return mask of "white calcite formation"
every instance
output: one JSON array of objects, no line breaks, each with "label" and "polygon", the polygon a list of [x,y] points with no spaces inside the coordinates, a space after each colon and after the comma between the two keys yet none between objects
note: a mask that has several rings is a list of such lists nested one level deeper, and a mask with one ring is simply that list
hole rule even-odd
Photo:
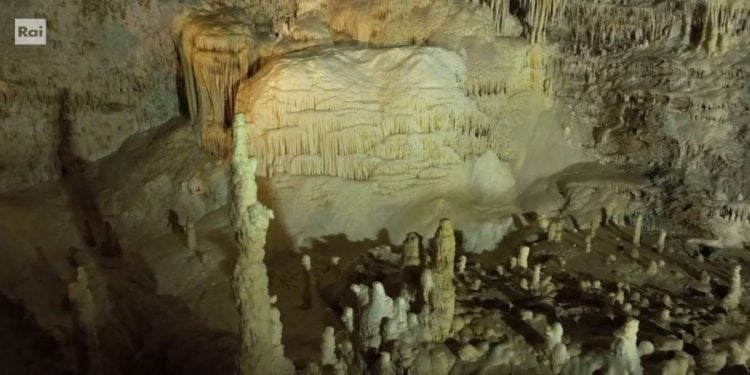
[{"label": "white calcite formation", "polygon": [[528,258],[530,250],[531,249],[527,246],[523,246],[519,248],[519,251],[517,259],[517,264],[520,268],[524,269],[528,268]]},{"label": "white calcite formation", "polygon": [[724,309],[728,310],[732,310],[737,309],[740,303],[744,288],[742,284],[741,273],[741,266],[735,265],[732,270],[728,294],[721,300],[721,305]]},{"label": "white calcite formation", "polygon": [[443,341],[449,336],[455,310],[455,300],[456,292],[454,284],[454,263],[456,247],[453,225],[449,219],[442,219],[434,237],[435,246],[433,250],[433,260],[428,266],[431,271],[431,283],[427,292],[427,285],[422,285],[425,289],[426,305],[428,309],[426,318],[426,335],[433,341]]},{"label": "white calcite formation", "polygon": [[[476,100],[466,94],[467,64],[457,52],[437,47],[408,46],[388,48],[321,47],[290,54],[267,63],[250,79],[242,83],[237,94],[236,110],[245,115],[249,125],[247,140],[250,153],[260,160],[258,175],[267,179],[274,192],[268,203],[278,212],[295,211],[294,215],[280,215],[279,226],[292,235],[296,246],[302,246],[311,239],[335,233],[344,226],[352,240],[377,237],[370,228],[384,228],[393,241],[405,238],[405,227],[425,233],[431,223],[443,216],[452,217],[466,232],[464,247],[470,252],[491,249],[513,223],[508,214],[515,209],[502,203],[514,194],[515,180],[508,165],[500,156],[508,147],[507,128],[489,126],[492,122]],[[353,217],[367,210],[369,225],[355,227]],[[305,223],[317,217],[330,217],[319,226],[311,227]],[[396,208],[410,212],[409,217],[392,217]],[[443,203],[428,211],[429,202],[438,200]],[[327,193],[326,201],[310,198]]]},{"label": "white calcite formation", "polygon": [[659,253],[663,252],[665,245],[666,241],[667,233],[664,229],[660,230],[657,245],[657,250]]},{"label": "white calcite formation", "polygon": [[421,237],[416,233],[413,232],[408,234],[403,244],[402,263],[403,266],[416,266],[420,264],[420,259]]},{"label": "white calcite formation", "polygon": [[488,130],[488,118],[465,93],[462,86],[467,74],[465,62],[455,52],[433,47],[410,47],[375,49],[360,49],[340,47],[292,54],[266,65],[250,80],[244,83],[238,92],[237,108],[252,125],[248,136],[251,153],[260,159],[260,174],[270,176],[279,173],[312,176],[326,175],[356,180],[368,180],[380,175],[403,174],[413,176],[434,177],[443,168],[480,155],[491,148],[497,141]]},{"label": "white calcite formation", "polygon": [[[234,272],[233,287],[240,317],[240,330],[241,345],[238,357],[238,372],[242,374],[257,374],[264,373],[278,375],[295,373],[291,362],[284,357],[284,348],[281,342],[281,324],[279,311],[273,304],[269,294],[267,269],[264,263],[266,236],[269,223],[274,214],[257,201],[257,187],[255,183],[256,160],[250,157],[245,142],[235,141],[232,150],[232,193],[233,199],[231,209],[232,224],[240,249]],[[247,130],[245,120],[241,114],[234,119],[233,129],[236,139],[244,139]]]}]

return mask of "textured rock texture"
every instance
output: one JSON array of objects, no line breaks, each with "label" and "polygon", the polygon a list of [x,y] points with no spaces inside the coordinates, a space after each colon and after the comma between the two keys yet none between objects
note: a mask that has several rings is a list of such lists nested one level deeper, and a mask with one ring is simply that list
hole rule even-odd
[{"label": "textured rock texture", "polygon": [[[4,57],[0,69],[0,191],[15,190],[60,177],[56,152],[61,135],[58,126],[62,91],[68,90],[73,121],[69,132],[75,153],[83,159],[90,161],[99,159],[116,151],[127,137],[160,125],[182,112],[187,116],[189,104],[179,96],[184,91],[181,66],[169,26],[175,16],[188,9],[196,8],[211,9],[230,5],[251,9],[250,16],[260,29],[270,29],[275,14],[283,18],[292,4],[288,1],[178,0],[159,1],[145,0],[132,1],[116,0],[111,1],[79,0],[56,3],[45,1],[12,0],[3,4],[3,15],[0,25],[5,35],[0,41],[0,54]],[[14,18],[47,18],[48,44],[44,46],[13,46]]]},{"label": "textured rock texture", "polygon": [[404,175],[412,178],[445,175],[441,167],[455,165],[482,154],[494,145],[488,118],[465,93],[463,86],[467,76],[466,65],[458,54],[435,47],[402,47],[371,49],[349,48],[334,48],[301,52],[267,64],[239,89],[236,110],[246,115],[250,130],[248,136],[251,153],[261,158],[259,175],[270,176],[276,173],[287,173],[293,175],[325,175],[354,180],[368,180],[373,177],[387,175]]},{"label": "textured rock texture", "polygon": [[61,3],[38,1],[12,1],[4,6],[2,30],[13,30],[14,17],[47,18],[48,44],[44,46],[14,46],[12,37],[4,37],[0,42],[3,59],[0,71],[3,93],[0,97],[0,190],[11,190],[54,179],[60,174],[56,153],[61,136],[58,121],[63,90],[69,91],[72,126],[69,132],[75,154],[86,160],[96,160],[117,150],[126,137],[159,125],[179,114],[176,75],[177,60],[168,30],[164,27],[184,4],[179,2],[143,1],[119,1],[103,2],[83,0]]}]

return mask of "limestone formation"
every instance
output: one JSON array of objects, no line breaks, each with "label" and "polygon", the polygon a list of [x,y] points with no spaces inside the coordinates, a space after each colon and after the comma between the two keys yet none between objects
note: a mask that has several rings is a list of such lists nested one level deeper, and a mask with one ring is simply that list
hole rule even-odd
[{"label": "limestone formation", "polygon": [[268,279],[266,267],[264,263],[266,235],[273,213],[257,201],[257,188],[254,177],[256,160],[250,157],[245,142],[239,141],[246,137],[246,126],[244,116],[238,115],[235,119],[233,127],[235,141],[232,148],[232,196],[231,217],[236,239],[240,249],[234,272],[233,287],[240,316],[240,326],[241,346],[238,358],[238,374],[292,374],[294,370],[292,363],[284,357],[284,348],[281,342],[281,325],[278,309],[272,304],[268,289]]},{"label": "limestone formation", "polygon": [[521,246],[523,247],[520,247],[517,259],[517,264],[520,268],[524,269],[528,268],[528,259],[530,248],[526,246]]},{"label": "limestone formation", "polygon": [[322,335],[321,344],[321,365],[326,366],[333,366],[336,362],[334,328],[329,326],[325,328]]},{"label": "limestone formation", "polygon": [[448,337],[453,319],[455,308],[455,292],[453,267],[455,255],[455,236],[453,226],[449,219],[442,219],[436,232],[434,239],[435,244],[433,261],[430,266],[431,272],[432,285],[428,294],[429,307],[428,328],[432,340],[441,341]]},{"label": "limestone formation", "polygon": [[[8,1],[7,14],[47,19],[47,46],[19,46],[0,40],[0,298],[2,338],[0,373],[325,374],[698,374],[743,372],[750,364],[750,339],[742,276],[750,234],[750,167],[750,3],[746,0],[128,0],[59,2]],[[63,307],[58,291],[71,278]],[[433,238],[424,238],[443,216]]]},{"label": "limestone formation", "polygon": [[195,224],[189,216],[185,220],[186,243],[187,247],[190,251],[197,251],[197,237],[196,233]]},{"label": "limestone formation", "polygon": [[661,231],[660,229],[657,245],[657,250],[659,253],[663,252],[665,245],[667,235],[666,231],[662,229]]},{"label": "limestone formation", "polygon": [[729,290],[728,294],[721,300],[721,306],[726,310],[734,310],[739,306],[744,289],[742,284],[741,273],[741,266],[735,265],[732,269]]},{"label": "limestone formation", "polygon": [[459,274],[463,274],[465,270],[466,266],[467,259],[465,255],[460,255],[456,264],[456,270]]},{"label": "limestone formation", "polygon": [[634,232],[632,241],[634,245],[639,246],[641,242],[641,234],[643,222],[643,217],[641,214],[637,214],[635,220],[634,228]]},{"label": "limestone formation", "polygon": [[403,243],[402,266],[416,266],[420,264],[420,257],[421,237],[417,233],[411,232],[407,236]]},{"label": "limestone formation", "polygon": [[175,18],[172,28],[172,34],[181,57],[188,106],[198,142],[208,151],[215,154],[226,155],[232,145],[231,134],[226,132],[227,125],[231,123],[234,113],[234,99],[240,82],[249,71],[251,63],[257,56],[253,42],[253,26],[246,21],[248,15],[236,8],[227,8],[217,11],[208,11],[186,12]]},{"label": "limestone formation", "polygon": [[303,300],[303,307],[308,308],[312,307],[312,299],[315,292],[314,287],[314,283],[312,277],[312,267],[311,260],[309,255],[305,254],[301,259],[302,269],[303,267],[303,273],[302,277],[304,285]]},{"label": "limestone formation", "polygon": [[381,325],[384,319],[392,317],[393,309],[393,300],[386,294],[382,284],[376,281],[369,290],[369,298],[367,304],[362,306],[358,332],[358,336],[363,347],[377,349],[380,345],[382,340],[381,333]]}]

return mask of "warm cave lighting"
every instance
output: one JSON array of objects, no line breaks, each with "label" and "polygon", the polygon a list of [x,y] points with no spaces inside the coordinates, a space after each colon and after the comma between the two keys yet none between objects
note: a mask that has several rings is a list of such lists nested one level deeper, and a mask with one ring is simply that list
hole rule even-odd
[{"label": "warm cave lighting", "polygon": [[28,0],[3,3],[0,49],[0,375],[667,375],[750,374],[750,294],[746,293],[750,258],[750,122],[750,0]]}]

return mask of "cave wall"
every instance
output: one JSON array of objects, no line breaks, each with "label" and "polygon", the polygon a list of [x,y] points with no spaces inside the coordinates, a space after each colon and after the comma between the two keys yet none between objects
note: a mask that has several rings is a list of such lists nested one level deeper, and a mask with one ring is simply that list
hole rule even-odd
[{"label": "cave wall", "polygon": [[56,149],[60,136],[57,126],[62,92],[67,89],[69,111],[72,116],[71,140],[73,151],[81,158],[91,161],[107,155],[116,150],[129,135],[154,127],[179,114],[176,72],[176,55],[167,26],[179,8],[187,5],[187,1],[119,1],[103,2],[86,0],[70,1],[18,1],[5,5],[2,27],[4,34],[12,35],[14,17],[47,18],[48,40],[46,46],[15,46],[11,37],[0,40],[0,50],[4,60],[0,67],[0,79],[4,93],[0,106],[0,191],[22,188],[58,177]]},{"label": "cave wall", "polygon": [[[72,117],[71,141],[73,150],[78,157],[88,161],[100,159],[116,151],[128,136],[153,128],[188,110],[178,95],[182,82],[180,66],[169,26],[175,16],[185,9],[232,5],[252,8],[256,22],[270,25],[275,11],[282,15],[294,2],[265,0],[249,1],[219,0],[115,0],[111,1],[83,0],[64,1],[13,0],[3,3],[0,29],[5,37],[0,39],[0,160],[0,191],[17,190],[59,177],[57,147],[61,136],[57,125],[63,92],[67,92],[67,105]],[[12,38],[15,18],[47,18],[47,46],[15,46]]]}]

